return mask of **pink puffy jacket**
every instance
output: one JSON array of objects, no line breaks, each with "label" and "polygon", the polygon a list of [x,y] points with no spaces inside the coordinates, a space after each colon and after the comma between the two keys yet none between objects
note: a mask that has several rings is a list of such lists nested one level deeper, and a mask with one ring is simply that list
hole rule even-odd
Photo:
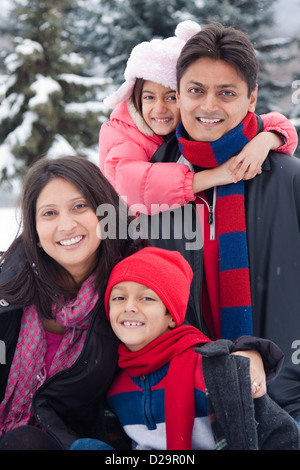
[{"label": "pink puffy jacket", "polygon": [[[160,205],[166,203],[169,207],[173,204],[182,206],[196,198],[191,187],[194,174],[185,164],[171,163],[150,163],[151,158],[163,141],[162,137],[154,134],[134,108],[130,100],[118,105],[112,113],[109,122],[102,124],[99,137],[100,157],[100,168],[120,196],[125,197],[128,205],[141,204],[147,208],[147,212],[151,213],[155,204]],[[261,116],[264,124],[264,131],[277,131],[285,137],[286,141],[277,151],[292,155],[298,145],[298,139],[296,130],[286,117],[276,111]]]}]

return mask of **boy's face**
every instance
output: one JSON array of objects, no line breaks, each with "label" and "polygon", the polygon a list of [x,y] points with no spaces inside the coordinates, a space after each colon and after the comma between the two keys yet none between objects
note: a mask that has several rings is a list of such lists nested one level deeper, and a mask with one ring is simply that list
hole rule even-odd
[{"label": "boy's face", "polygon": [[213,60],[209,58],[200,58],[190,65],[180,80],[180,94],[177,93],[177,104],[180,108],[182,122],[184,127],[192,140],[202,142],[214,142],[235,127],[242,121],[249,111],[254,113],[257,97],[257,88],[248,97],[248,85],[238,74],[234,67],[222,60]]},{"label": "boy's face", "polygon": [[111,292],[109,302],[109,313],[112,328],[118,338],[132,351],[137,351],[141,349],[158,337],[169,331],[169,329],[175,327],[175,323],[170,314],[168,314],[165,305],[154,291],[143,285],[132,281],[124,281],[114,286]]}]

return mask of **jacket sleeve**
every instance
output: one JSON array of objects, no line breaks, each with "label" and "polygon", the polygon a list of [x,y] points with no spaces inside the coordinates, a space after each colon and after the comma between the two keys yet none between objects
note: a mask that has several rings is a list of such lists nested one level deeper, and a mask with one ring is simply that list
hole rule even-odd
[{"label": "jacket sleeve", "polygon": [[280,370],[283,362],[284,356],[280,348],[273,342],[264,338],[260,338],[253,336],[244,335],[237,338],[232,344],[232,348],[231,352],[256,350],[255,351],[259,352],[262,358],[266,376],[267,383],[274,379]]},{"label": "jacket sleeve", "polygon": [[269,112],[271,113],[261,115],[263,122],[263,132],[273,131],[283,136],[285,143],[275,150],[278,152],[285,153],[289,155],[293,155],[297,147],[298,143],[298,136],[296,130],[292,124],[285,116],[280,113],[276,112]]},{"label": "jacket sleeve", "polygon": [[222,444],[224,449],[235,450],[299,450],[300,442],[300,433],[295,421],[266,394],[262,398],[252,399],[249,366],[249,360],[241,356],[231,356],[233,347],[232,342],[225,340],[219,340],[205,345],[196,350],[202,355],[202,365],[204,378],[207,391],[207,403],[213,429],[217,444]]},{"label": "jacket sleeve", "polygon": [[[139,141],[119,132],[117,128],[107,123],[102,125],[99,138],[100,156],[100,167],[106,177],[114,187],[120,196],[126,197],[128,206],[134,206],[137,212],[153,214],[166,210],[166,206],[182,206],[195,199],[192,189],[192,184],[194,173],[190,171],[187,165],[175,163],[150,163],[153,154],[157,147],[147,142],[147,138],[141,134]],[[158,207],[164,203],[163,209]],[[144,145],[140,144],[143,139]]]}]

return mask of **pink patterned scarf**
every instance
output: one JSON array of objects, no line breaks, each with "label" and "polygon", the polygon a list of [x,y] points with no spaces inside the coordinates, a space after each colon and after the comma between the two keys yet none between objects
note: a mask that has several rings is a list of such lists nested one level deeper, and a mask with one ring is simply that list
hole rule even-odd
[{"label": "pink patterned scarf", "polygon": [[[45,363],[46,343],[44,326],[34,304],[24,308],[19,336],[6,388],[5,396],[0,406],[0,436],[12,429],[22,425],[33,424],[32,399],[35,392],[46,381]],[[83,283],[77,297],[73,299],[57,310],[53,306],[53,314],[57,322],[67,328],[50,368],[49,376],[68,368],[76,361],[82,349],[90,321],[90,314],[98,299],[98,294],[94,292],[94,285],[95,275],[93,274]]]}]

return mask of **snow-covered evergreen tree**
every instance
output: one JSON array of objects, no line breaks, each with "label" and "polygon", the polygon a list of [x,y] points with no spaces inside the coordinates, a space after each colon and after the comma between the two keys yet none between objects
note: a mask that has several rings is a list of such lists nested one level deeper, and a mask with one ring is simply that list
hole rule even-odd
[{"label": "snow-covered evergreen tree", "polygon": [[192,19],[191,7],[196,3],[194,0],[101,0],[101,9],[92,11],[90,15],[90,19],[93,23],[93,28],[89,28],[89,34],[93,37],[94,51],[101,57],[106,66],[106,73],[118,83],[123,82],[123,75],[127,60],[132,49],[135,45],[143,41],[147,41],[155,37],[161,38],[174,35],[175,28],[180,21],[186,19]]},{"label": "snow-covered evergreen tree", "polygon": [[98,134],[101,123],[106,117],[102,104],[103,92],[109,80],[87,75],[85,71],[85,62],[83,56],[72,51],[72,46],[66,26],[66,16],[74,0],[14,0],[14,7],[10,14],[10,20],[15,32],[14,48],[4,59],[5,70],[1,82],[2,100],[0,110],[0,182],[16,175],[22,176],[33,162],[43,156],[55,156],[62,154],[88,153],[93,146],[97,153]]},{"label": "snow-covered evergreen tree", "polygon": [[277,108],[277,100],[285,93],[289,92],[290,84],[282,83],[272,79],[269,70],[270,62],[284,63],[290,59],[287,49],[291,40],[273,39],[269,41],[268,30],[273,23],[273,7],[275,0],[167,0],[102,0],[101,4],[105,10],[99,11],[93,31],[97,31],[99,53],[107,67],[107,73],[115,79],[116,84],[122,82],[127,59],[133,47],[139,42],[156,37],[167,37],[174,34],[175,28],[179,21],[186,19],[193,19],[201,24],[213,21],[217,21],[225,25],[237,26],[248,34],[256,49],[260,65],[259,86],[259,100],[257,112],[267,112]]}]

